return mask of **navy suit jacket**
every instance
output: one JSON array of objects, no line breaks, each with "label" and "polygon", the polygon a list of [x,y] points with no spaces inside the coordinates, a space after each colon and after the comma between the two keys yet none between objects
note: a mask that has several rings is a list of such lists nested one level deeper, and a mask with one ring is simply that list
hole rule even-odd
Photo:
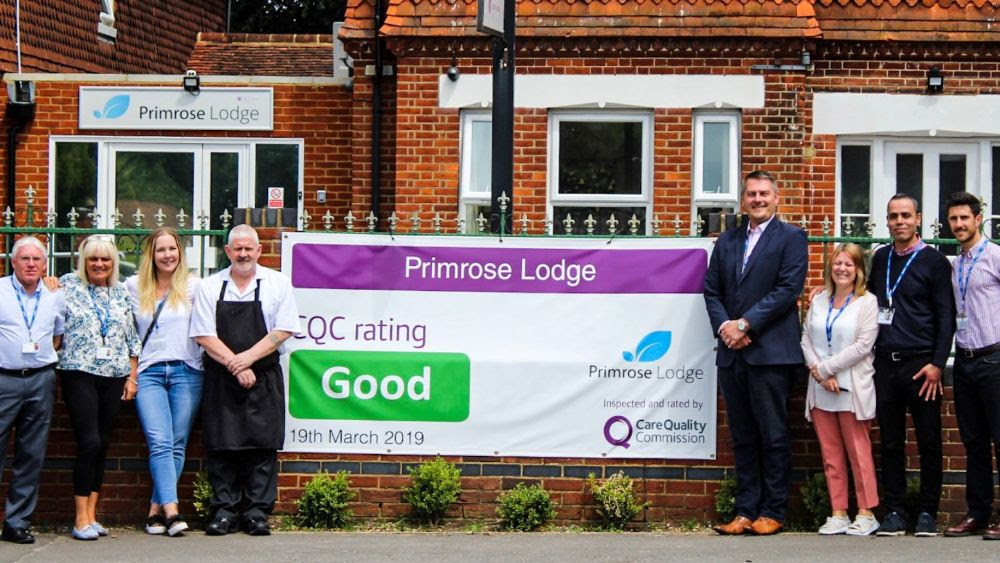
[{"label": "navy suit jacket", "polygon": [[728,230],[719,237],[714,248],[705,280],[704,297],[713,332],[717,339],[720,326],[726,321],[744,318],[749,322],[752,344],[739,351],[730,350],[720,339],[717,344],[716,366],[728,368],[739,355],[749,365],[767,365],[800,364],[804,361],[800,345],[801,331],[796,300],[802,291],[808,266],[807,236],[803,230],[774,218],[767,226],[753,250],[742,276],[740,270],[747,233],[747,225]]}]

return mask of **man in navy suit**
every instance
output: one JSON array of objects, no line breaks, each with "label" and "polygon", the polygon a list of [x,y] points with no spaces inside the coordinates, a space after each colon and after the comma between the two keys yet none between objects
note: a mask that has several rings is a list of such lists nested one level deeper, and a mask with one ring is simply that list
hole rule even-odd
[{"label": "man in navy suit", "polygon": [[803,289],[807,268],[807,238],[804,231],[775,217],[779,199],[778,184],[773,175],[757,170],[744,178],[741,200],[743,211],[749,216],[749,224],[725,232],[717,240],[706,275],[704,296],[713,331],[718,338],[716,362],[719,380],[725,402],[738,482],[735,519],[714,528],[719,534],[738,535],[746,533],[769,535],[781,531],[787,506],[790,475],[790,443],[787,419],[787,402],[795,369],[803,364],[797,299]]}]

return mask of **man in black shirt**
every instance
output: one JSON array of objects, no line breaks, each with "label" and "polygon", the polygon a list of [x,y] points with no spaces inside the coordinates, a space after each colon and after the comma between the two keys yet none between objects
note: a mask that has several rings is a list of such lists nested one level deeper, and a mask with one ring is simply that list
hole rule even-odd
[{"label": "man in black shirt", "polygon": [[879,248],[872,257],[869,288],[878,298],[880,331],[876,342],[875,373],[877,417],[881,433],[881,454],[883,489],[883,505],[888,512],[877,535],[892,536],[905,534],[904,498],[906,490],[906,462],[905,458],[906,412],[908,408],[914,424],[920,458],[920,488],[916,536],[933,536],[937,534],[936,517],[942,489],[941,376],[949,354],[955,329],[955,306],[951,286],[949,262],[943,254],[925,244],[917,234],[921,219],[918,202],[911,195],[898,193],[889,200],[887,218],[894,244]]}]

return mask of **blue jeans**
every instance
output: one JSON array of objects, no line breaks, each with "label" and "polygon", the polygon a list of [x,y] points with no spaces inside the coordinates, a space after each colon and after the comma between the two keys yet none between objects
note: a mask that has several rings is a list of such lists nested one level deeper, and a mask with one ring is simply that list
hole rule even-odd
[{"label": "blue jeans", "polygon": [[182,361],[155,363],[139,374],[136,407],[148,444],[151,472],[154,484],[152,502],[160,505],[178,502],[177,481],[183,469],[187,440],[202,396],[203,372],[189,367]]}]

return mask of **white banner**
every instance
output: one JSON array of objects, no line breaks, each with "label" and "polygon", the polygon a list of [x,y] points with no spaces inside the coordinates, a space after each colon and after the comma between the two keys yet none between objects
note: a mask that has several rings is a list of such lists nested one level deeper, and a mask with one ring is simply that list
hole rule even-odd
[{"label": "white banner", "polygon": [[716,457],[716,376],[714,346],[702,292],[711,239],[584,239],[409,236],[285,233],[282,248],[282,268],[294,284],[303,333],[287,342],[285,356],[287,404],[285,451],[514,456],[712,459]]},{"label": "white banner", "polygon": [[81,86],[79,94],[79,129],[218,130],[273,130],[273,89],[269,87],[253,88],[201,88],[197,94],[188,93],[178,83],[178,87],[97,87]]}]

